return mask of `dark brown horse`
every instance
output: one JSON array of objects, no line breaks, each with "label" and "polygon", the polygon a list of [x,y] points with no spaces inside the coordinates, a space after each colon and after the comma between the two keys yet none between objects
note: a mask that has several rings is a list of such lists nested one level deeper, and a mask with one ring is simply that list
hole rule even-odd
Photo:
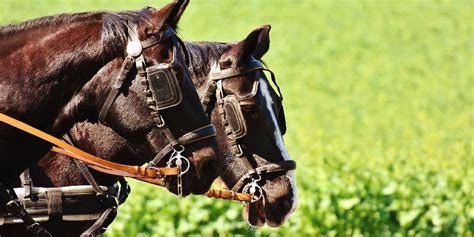
[{"label": "dark brown horse", "polygon": [[[257,154],[256,159],[236,156],[232,150],[219,109],[214,98],[209,101],[209,111],[213,124],[218,128],[218,140],[223,167],[222,179],[228,187],[234,186],[241,177],[250,170],[265,165],[287,160],[289,156],[282,139],[285,128],[281,99],[270,85],[269,81],[260,70],[256,70],[223,80],[223,88],[226,95],[244,96],[249,95],[241,104],[247,130],[247,135],[238,140],[247,155]],[[245,39],[237,43],[228,44],[203,42],[195,43],[185,43],[190,59],[190,69],[192,73],[194,83],[201,95],[205,95],[210,77],[223,70],[244,67],[262,57],[269,48],[269,26],[265,26],[254,31]],[[262,226],[265,222],[272,226],[280,226],[294,210],[297,202],[295,177],[293,171],[279,171],[273,173],[263,174],[260,183],[264,191],[264,205],[258,202],[248,205],[244,211],[244,216],[252,226]],[[143,146],[134,147],[129,145],[124,138],[106,127],[98,124],[86,123],[80,123],[75,125],[71,132],[72,138],[77,146],[106,159],[132,163],[134,159],[146,159],[147,153],[140,150]],[[46,157],[39,164],[50,180],[39,177],[34,177],[34,182],[36,186],[47,185],[62,186],[88,184],[73,162],[69,158],[52,154],[53,157]],[[115,180],[99,174],[95,174],[97,181],[103,185],[111,185]],[[89,223],[82,227],[75,227],[79,234]]]},{"label": "dark brown horse", "polygon": [[[69,130],[75,123],[86,120],[93,122],[97,120],[100,111],[118,71],[99,70],[106,64],[119,66],[126,56],[125,51],[130,25],[136,25],[136,33],[141,41],[162,35],[170,27],[175,29],[183,10],[183,1],[171,3],[160,9],[146,8],[139,11],[105,12],[70,14],[42,18],[17,25],[0,28],[0,73],[0,112],[20,120],[55,136],[60,136]],[[161,129],[157,127],[148,110],[142,94],[143,89],[133,85],[121,92],[127,96],[118,98],[108,113],[105,123],[130,143],[149,143],[154,150],[146,150],[146,154],[155,154],[167,144]],[[52,146],[36,138],[2,123],[0,127],[0,182],[5,184],[13,181],[25,169],[32,165],[47,153]],[[205,115],[200,105],[198,96],[190,80],[189,72],[186,67],[175,70],[182,96],[181,103],[171,109],[163,110],[161,114],[171,132],[178,137],[186,133],[209,124],[209,120]],[[194,164],[185,178],[184,194],[201,193],[207,190],[218,173],[216,162],[217,143],[212,138],[186,146],[185,156]],[[174,45],[169,39],[143,50],[143,56],[147,65],[151,66],[163,63],[170,63]],[[177,61],[184,62],[184,55],[180,50]],[[98,76],[92,77],[99,72]]]}]

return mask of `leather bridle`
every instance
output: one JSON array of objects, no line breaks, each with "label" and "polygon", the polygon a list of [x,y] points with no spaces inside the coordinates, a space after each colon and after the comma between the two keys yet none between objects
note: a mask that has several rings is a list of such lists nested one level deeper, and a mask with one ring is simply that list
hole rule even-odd
[{"label": "leather bridle", "polygon": [[[225,130],[227,137],[227,142],[233,155],[238,158],[247,158],[251,164],[257,164],[256,160],[261,159],[268,160],[249,151],[244,151],[243,146],[239,140],[246,134],[238,134],[229,122],[230,118],[236,120],[236,118],[231,118],[225,108],[225,95],[223,87],[223,80],[237,77],[248,73],[260,71],[266,71],[270,72],[272,80],[277,88],[281,100],[282,98],[281,93],[274,75],[272,71],[262,66],[261,62],[257,60],[253,60],[242,67],[224,69],[210,74],[206,90],[201,100],[203,107],[206,113],[212,97],[215,96],[219,111]],[[231,190],[236,193],[242,189],[242,193],[251,195],[251,202],[255,202],[261,199],[264,194],[262,187],[258,183],[267,174],[292,170],[296,169],[296,162],[292,160],[286,160],[278,162],[272,163],[253,168],[247,172],[233,185]],[[248,98],[256,95],[259,85],[257,80],[256,80],[251,94],[245,97],[237,98],[239,102]]]},{"label": "leather bridle", "polygon": [[[162,116],[160,112],[167,109],[177,106],[181,103],[182,97],[178,82],[176,79],[177,70],[185,70],[176,53],[183,52],[187,56],[186,48],[181,46],[183,43],[177,36],[175,31],[171,28],[167,29],[160,34],[150,37],[146,40],[140,41],[137,34],[136,25],[129,24],[129,36],[127,48],[127,56],[123,63],[121,71],[112,88],[99,114],[99,123],[106,124],[105,120],[112,105],[122,90],[125,81],[131,69],[135,64],[140,82],[145,88],[143,93],[146,97],[146,104],[157,127],[161,128],[169,143],[156,155],[154,159],[147,164],[147,167],[156,167],[161,160],[167,155],[172,153],[167,163],[167,168],[176,167],[180,168],[180,172],[177,176],[177,195],[182,196],[182,175],[186,173],[190,167],[190,162],[186,157],[182,156],[186,145],[216,136],[216,131],[214,126],[210,124],[183,135],[177,138],[170,129]],[[167,40],[171,40],[173,47],[173,58],[171,63],[164,63],[152,66],[147,68],[143,54],[143,50]]]}]

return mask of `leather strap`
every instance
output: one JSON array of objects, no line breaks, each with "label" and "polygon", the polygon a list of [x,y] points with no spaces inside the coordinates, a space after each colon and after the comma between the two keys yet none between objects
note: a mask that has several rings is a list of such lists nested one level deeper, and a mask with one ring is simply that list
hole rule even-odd
[{"label": "leather strap", "polygon": [[[182,136],[177,140],[178,144],[186,145],[191,143],[209,138],[216,136],[216,132],[215,127],[211,124],[208,125],[203,127],[202,127],[191,132],[187,133]],[[155,166],[160,162],[162,158],[168,154],[173,150],[174,146],[172,143],[171,143],[166,146],[155,156],[153,160],[148,163],[148,166],[153,167]]]},{"label": "leather strap", "polygon": [[133,57],[127,56],[122,64],[121,70],[113,86],[112,85],[112,90],[110,91],[106,100],[100,111],[99,116],[99,122],[103,124],[105,124],[105,120],[109,110],[119,94],[120,94],[120,90],[128,74],[133,66],[135,61]]},{"label": "leather strap", "polygon": [[112,222],[115,218],[117,214],[117,209],[115,208],[108,208],[103,212],[93,225],[80,235],[80,237],[93,237],[104,232],[107,228]]},{"label": "leather strap", "polygon": [[255,71],[261,70],[265,68],[262,66],[261,62],[257,60],[252,60],[247,64],[241,67],[229,68],[225,69],[215,72],[211,72],[209,75],[209,80],[214,80],[214,81],[232,78],[241,75]]},{"label": "leather strap", "polygon": [[[95,180],[93,176],[85,164],[81,161],[74,159],[73,160],[74,162],[77,167],[86,180],[92,187],[97,194],[104,194],[103,191]],[[76,146],[76,145],[69,134],[69,132],[63,136],[63,139],[70,144],[74,146]]]},{"label": "leather strap", "polygon": [[59,147],[53,147],[53,151],[60,153],[85,162],[93,168],[97,168],[109,174],[128,177],[143,178],[157,178],[166,175],[176,175],[180,173],[179,168],[158,168],[143,166],[133,166],[120,164],[104,160],[100,158],[90,154],[71,145],[66,143],[63,141],[37,129],[20,121],[1,113],[0,114],[0,121],[26,132],[50,143]]},{"label": "leather strap", "polygon": [[250,202],[252,198],[251,195],[247,194],[239,193],[228,190],[211,189],[202,195],[210,198],[223,199],[241,201],[246,202]]},{"label": "leather strap", "polygon": [[[104,160],[89,154],[85,156],[81,154],[74,153],[68,150],[61,148],[57,147],[53,147],[51,151],[68,156],[72,158],[78,159],[87,163],[89,167],[95,170],[111,175],[128,177],[136,179],[146,178],[151,179],[158,179],[161,177],[168,175],[178,175],[180,172],[178,168],[164,168],[148,167],[147,165],[137,166],[133,166],[120,164]],[[99,159],[98,163],[89,159]]]},{"label": "leather strap", "polygon": [[166,30],[161,32],[160,34],[154,35],[151,36],[144,40],[140,41],[141,44],[143,49],[145,49],[153,46],[170,38],[176,35],[176,32],[171,28],[167,28]]},{"label": "leather strap", "polygon": [[273,163],[258,167],[249,171],[240,178],[233,186],[231,190],[235,192],[239,191],[242,187],[246,180],[251,178],[254,175],[259,175],[267,173],[272,173],[276,172],[292,170],[296,169],[296,162],[292,160],[286,160],[277,163]]},{"label": "leather strap", "polygon": [[97,194],[103,194],[103,192],[102,190],[96,181],[87,167],[82,161],[75,159],[73,159],[77,167],[80,171],[86,180],[92,187]]}]

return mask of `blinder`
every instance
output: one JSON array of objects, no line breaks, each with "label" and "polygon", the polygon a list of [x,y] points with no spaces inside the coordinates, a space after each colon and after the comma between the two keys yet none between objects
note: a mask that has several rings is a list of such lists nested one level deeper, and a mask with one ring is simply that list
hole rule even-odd
[{"label": "blinder", "polygon": [[224,111],[226,115],[227,120],[234,135],[235,139],[237,139],[241,138],[245,136],[247,132],[247,126],[246,128],[245,118],[241,110],[240,104],[238,99],[234,95],[230,95],[223,98],[224,104]]},{"label": "blinder", "polygon": [[172,38],[173,42],[173,46],[172,59],[171,63],[163,63],[152,66],[146,68],[146,78],[149,84],[149,88],[157,110],[162,110],[174,107],[181,103],[183,97],[180,88],[179,82],[176,75],[180,65],[177,61],[178,59],[177,54],[178,50],[177,45],[176,38]]},{"label": "blinder", "polygon": [[167,109],[176,106],[181,103],[182,99],[182,94],[179,85],[178,81],[171,65],[167,64],[159,64],[154,66],[146,68],[147,76],[147,80],[149,83],[151,93],[153,98],[155,102],[156,109],[161,110]]},{"label": "blinder", "polygon": [[286,124],[286,120],[283,105],[278,113],[278,124],[280,131],[282,135],[285,135],[287,128]]}]

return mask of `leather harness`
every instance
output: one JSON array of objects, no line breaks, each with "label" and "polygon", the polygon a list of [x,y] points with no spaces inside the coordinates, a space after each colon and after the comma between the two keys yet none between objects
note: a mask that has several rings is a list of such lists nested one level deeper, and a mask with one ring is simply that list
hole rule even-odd
[{"label": "leather harness", "polygon": [[[163,185],[162,177],[169,175],[178,175],[178,179],[183,173],[180,167],[170,167],[170,160],[167,168],[159,168],[155,166],[168,154],[172,152],[171,160],[176,153],[180,154],[187,144],[217,135],[214,128],[211,124],[186,134],[176,139],[160,114],[160,110],[150,88],[150,82],[147,78],[146,64],[140,49],[140,54],[127,56],[123,63],[122,68],[99,114],[99,121],[104,124],[108,112],[121,91],[124,83],[135,62],[141,82],[145,87],[144,93],[147,98],[147,105],[154,120],[158,127],[162,128],[170,143],[157,154],[153,160],[142,166],[131,166],[119,164],[104,160],[89,154],[73,146],[73,141],[66,135],[64,139],[70,144],[64,142],[30,126],[0,113],[0,120],[58,146],[52,148],[52,151],[75,158],[74,161],[94,192],[109,207],[97,217],[95,223],[80,236],[93,236],[104,231],[116,216],[116,207],[125,201],[131,189],[124,179],[120,180],[120,193],[114,196],[104,192],[104,188],[99,186],[84,163],[89,167],[104,173],[132,178],[158,185]],[[246,135],[246,128],[244,118],[239,115],[240,106],[229,106],[226,110],[226,98],[222,84],[223,80],[258,71],[267,71],[271,73],[272,80],[276,86],[281,99],[283,99],[278,85],[272,71],[262,66],[260,61],[254,60],[244,67],[224,69],[218,72],[211,73],[207,89],[201,100],[203,108],[207,111],[212,96],[216,96],[219,112],[226,130],[227,140],[232,152],[236,157],[256,160],[264,158],[245,150],[238,140]],[[280,162],[272,163],[254,168],[245,173],[233,186],[231,190],[219,190],[211,189],[203,195],[208,197],[235,200],[247,202],[256,202],[264,196],[263,190],[258,183],[264,174],[287,171],[296,169],[296,162],[292,160],[286,160]],[[140,42],[142,49],[150,47],[170,38],[173,40],[173,55],[177,52],[180,46],[177,42],[182,43],[172,29],[168,29],[161,34]],[[62,194],[61,189],[57,188],[48,192],[52,194],[48,198],[48,214],[52,217],[58,214],[62,215]],[[35,200],[38,196],[33,194],[33,187],[28,170],[22,174],[21,179],[23,187],[23,197]],[[36,233],[40,233],[36,222],[33,221],[29,228],[36,228]],[[255,96],[259,83],[255,83],[251,96]],[[137,40],[136,36],[131,33],[131,40]],[[184,46],[183,51],[187,54]],[[234,103],[241,101],[237,99]],[[242,189],[242,193],[237,192]],[[233,118],[234,122],[230,122]]]},{"label": "leather harness", "polygon": [[[233,96],[233,100],[226,99],[231,96],[224,94],[223,84],[223,80],[258,71],[267,71],[271,73],[271,77],[273,82],[277,88],[281,101],[282,99],[281,92],[274,75],[272,71],[262,66],[261,62],[257,60],[253,60],[244,66],[236,68],[230,68],[215,72],[210,74],[207,88],[202,97],[201,102],[205,111],[207,111],[212,98],[215,94],[220,116],[224,125],[227,138],[227,142],[233,154],[239,158],[246,158],[255,162],[249,162],[257,164],[256,160],[259,159],[267,160],[262,157],[249,151],[244,151],[243,146],[238,140],[246,135],[246,130],[245,119],[241,114],[239,102],[256,95],[258,88],[258,82],[256,80],[251,94],[240,98]],[[241,190],[243,194],[249,194],[251,197],[251,202],[255,202],[261,199],[263,195],[263,190],[258,183],[264,174],[293,170],[296,169],[296,162],[292,160],[286,160],[278,162],[272,163],[251,169],[246,173],[232,186],[231,191],[236,193]]]},{"label": "leather harness", "polygon": [[[147,106],[157,126],[163,129],[164,133],[170,142],[165,151],[159,153],[160,157],[153,159],[158,160],[173,151],[166,167],[156,167],[157,161],[140,166],[132,166],[120,164],[104,160],[85,152],[46,133],[0,112],[0,121],[28,133],[57,146],[52,148],[52,151],[69,156],[87,163],[89,167],[108,174],[134,178],[155,184],[162,185],[164,176],[173,175],[178,176],[178,195],[182,195],[182,181],[181,177],[190,167],[190,161],[181,155],[184,150],[184,145],[216,136],[216,131],[212,124],[199,128],[180,137],[176,138],[160,114],[160,110],[178,105],[181,101],[180,99],[171,101],[157,100],[160,95],[154,90],[159,89],[160,83],[156,83],[147,75],[148,71],[142,51],[167,39],[171,39],[173,44],[173,62],[164,69],[155,67],[157,73],[154,79],[159,80],[164,75],[163,81],[168,83],[169,88],[175,88],[174,95],[181,93],[173,71],[173,66],[182,66],[174,60],[179,48],[176,33],[170,28],[158,35],[149,38],[144,41],[139,41],[135,24],[128,23],[129,41],[127,47],[127,56],[124,61],[122,69],[109,94],[99,114],[99,121],[104,123],[108,112],[117,97],[130,70],[135,62],[141,82],[145,87],[144,93],[147,98]],[[14,191],[0,183],[0,201],[5,204],[8,212],[21,219],[26,225],[28,230],[36,236],[50,236],[49,232],[36,222],[25,209],[22,203],[18,200]],[[58,210],[63,206],[58,204],[62,199],[57,195],[47,203],[52,205],[48,210]],[[31,196],[31,185],[27,174],[23,174],[23,181],[27,196]],[[92,186],[98,194],[103,194],[95,183]],[[117,213],[113,209],[109,210],[103,213]],[[182,164],[188,167],[183,169]],[[98,219],[108,219],[104,217]]]}]

